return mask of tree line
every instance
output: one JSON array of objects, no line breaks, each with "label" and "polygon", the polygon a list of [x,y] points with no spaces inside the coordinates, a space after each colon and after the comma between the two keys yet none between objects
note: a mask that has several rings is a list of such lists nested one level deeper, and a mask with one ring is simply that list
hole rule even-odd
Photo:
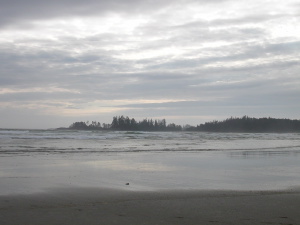
[{"label": "tree line", "polygon": [[270,118],[272,117],[264,118],[253,118],[246,116],[242,116],[244,117],[238,118],[232,117],[222,121],[218,121],[206,122],[205,124],[201,124],[193,129],[199,131],[212,132],[259,132],[300,132],[300,120],[280,119]]},{"label": "tree line", "polygon": [[111,125],[109,124],[104,123],[100,124],[102,123],[96,121],[92,121],[91,124],[88,120],[87,122],[76,122],[72,123],[69,127],[69,129],[73,129],[86,130],[97,130],[106,129],[110,129]]},{"label": "tree line", "polygon": [[146,119],[141,120],[143,121],[138,121],[138,122],[133,118],[130,119],[127,115],[127,117],[121,116],[118,117],[114,116],[111,125],[111,129],[120,130],[131,130],[152,131],[181,131],[182,127],[173,123],[167,125],[166,120],[164,119],[160,120]]},{"label": "tree line", "polygon": [[300,132],[300,120],[280,119],[270,118],[272,117],[264,118],[253,118],[246,116],[240,118],[236,117],[232,117],[221,121],[216,120],[195,126],[185,125],[186,126],[177,125],[173,123],[167,124],[166,119],[158,120],[148,119],[144,119],[141,121],[137,121],[133,118],[126,117],[122,115],[123,116],[114,116],[110,124],[102,123],[96,121],[88,122],[76,122],[70,125],[69,129],[99,130],[113,130],[136,131],[183,131],[181,130],[190,131],[213,132]]},{"label": "tree line", "polygon": [[182,127],[173,123],[167,124],[165,119],[160,120],[146,119],[148,118],[141,120],[143,121],[137,121],[133,118],[126,117],[122,115],[123,116],[117,116],[113,117],[111,124],[107,124],[103,123],[101,126],[101,123],[96,121],[92,121],[92,123],[89,123],[89,121],[85,122],[76,122],[70,125],[68,129],[77,129],[98,130],[104,129],[107,130],[117,130],[138,131],[182,131]]}]

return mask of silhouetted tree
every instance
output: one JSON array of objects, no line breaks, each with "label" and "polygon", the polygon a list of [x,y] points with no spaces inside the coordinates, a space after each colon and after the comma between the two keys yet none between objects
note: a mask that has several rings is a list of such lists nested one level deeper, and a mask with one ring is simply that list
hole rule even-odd
[{"label": "silhouetted tree", "polygon": [[207,122],[203,124],[198,125],[197,127],[186,125],[183,128],[179,125],[172,123],[167,125],[166,121],[165,119],[159,120],[147,119],[137,122],[134,118],[130,119],[127,115],[126,117],[122,116],[114,116],[111,124],[105,124],[104,122],[101,128],[101,123],[94,121],[92,121],[90,125],[89,122],[75,122],[68,127],[71,129],[91,129],[95,130],[100,129],[127,130],[157,131],[180,131],[183,129],[187,131],[194,131],[217,132],[300,132],[300,120],[296,120],[267,118],[261,118],[257,119],[246,116],[240,117],[242,118],[231,117],[222,121],[215,120],[211,122]]},{"label": "silhouetted tree", "polygon": [[298,120],[281,119],[267,118],[251,118],[247,116],[243,116],[242,118],[234,118],[232,117],[228,119],[221,121],[217,121],[207,122],[204,124],[200,124],[197,128],[198,131],[219,132],[300,132],[300,121]]}]

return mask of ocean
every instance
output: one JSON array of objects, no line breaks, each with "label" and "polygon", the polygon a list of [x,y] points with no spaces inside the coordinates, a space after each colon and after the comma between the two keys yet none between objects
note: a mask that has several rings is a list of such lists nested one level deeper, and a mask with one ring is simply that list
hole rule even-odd
[{"label": "ocean", "polygon": [[42,192],[56,188],[89,187],[95,188],[99,187],[132,190],[261,190],[270,190],[296,188],[300,186],[300,133],[216,133],[194,132],[143,132],[109,131],[57,130],[18,130],[0,129],[0,195]]}]

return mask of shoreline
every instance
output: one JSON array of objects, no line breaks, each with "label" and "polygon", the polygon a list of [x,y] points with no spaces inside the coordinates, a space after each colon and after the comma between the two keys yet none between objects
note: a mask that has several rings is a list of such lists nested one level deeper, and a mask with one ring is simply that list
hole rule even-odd
[{"label": "shoreline", "polygon": [[23,225],[36,224],[70,224],[74,225],[78,224],[103,224],[107,225],[114,224],[130,225],[151,224],[202,224],[228,224],[232,225],[239,224],[300,224],[300,217],[299,213],[300,203],[300,188],[271,191],[232,191],[198,190],[146,191],[140,191],[97,188],[78,188],[52,189],[47,192],[34,194],[6,195],[0,196],[0,223],[8,225],[23,224]]}]

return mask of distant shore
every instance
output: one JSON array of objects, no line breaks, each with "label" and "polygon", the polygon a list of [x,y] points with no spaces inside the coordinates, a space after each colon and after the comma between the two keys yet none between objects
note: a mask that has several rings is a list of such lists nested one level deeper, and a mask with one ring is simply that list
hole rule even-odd
[{"label": "distant shore", "polygon": [[299,212],[300,204],[300,190],[256,191],[162,191],[148,192],[102,189],[72,188],[68,189],[52,190],[45,193],[26,195],[20,195],[0,196],[0,223],[7,225],[18,225],[41,224],[48,225],[62,224],[66,225],[97,224],[147,225],[186,224],[192,225],[221,224],[239,225],[244,224],[300,224],[300,216]]},{"label": "distant shore", "polygon": [[228,132],[251,133],[291,133],[300,132],[300,120],[282,119],[278,119],[269,117],[267,118],[253,118],[246,116],[240,118],[236,117],[232,117],[222,121],[216,121],[208,122],[196,126],[186,125],[183,126],[172,123],[168,124],[165,119],[160,120],[146,119],[141,121],[137,121],[133,118],[122,116],[115,116],[110,124],[101,123],[96,121],[88,122],[75,122],[68,127],[70,128],[57,128],[60,129],[85,130],[107,130],[130,131],[186,131],[209,132]]}]

